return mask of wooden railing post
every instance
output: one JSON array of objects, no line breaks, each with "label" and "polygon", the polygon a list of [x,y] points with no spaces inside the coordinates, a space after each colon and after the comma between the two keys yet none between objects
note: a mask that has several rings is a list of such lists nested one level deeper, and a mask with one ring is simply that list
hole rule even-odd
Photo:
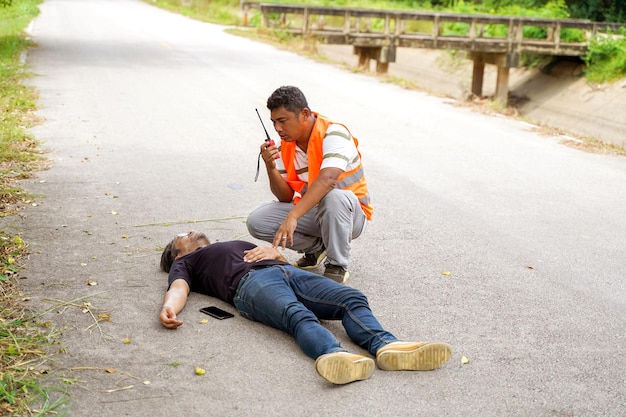
[{"label": "wooden railing post", "polygon": [[404,33],[406,25],[406,20],[402,19],[396,19],[396,23],[395,34],[398,36],[403,33]]},{"label": "wooden railing post", "polygon": [[248,19],[249,5],[247,4],[243,4],[242,6],[243,10],[242,25],[243,27],[247,27],[248,25]]},{"label": "wooden railing post", "polygon": [[302,33],[302,34],[304,38],[308,38],[310,34],[309,15],[309,9],[305,7],[303,12]]},{"label": "wooden railing post", "polygon": [[558,50],[560,45],[561,30],[561,26],[560,22],[556,22],[556,24],[554,36],[555,50]]}]

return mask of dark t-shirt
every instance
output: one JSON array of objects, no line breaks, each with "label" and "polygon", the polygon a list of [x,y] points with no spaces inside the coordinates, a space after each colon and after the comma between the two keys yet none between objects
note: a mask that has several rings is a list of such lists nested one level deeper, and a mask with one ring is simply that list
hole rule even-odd
[{"label": "dark t-shirt", "polygon": [[201,248],[174,261],[169,272],[168,287],[177,279],[184,279],[188,284],[191,291],[215,297],[232,304],[235,292],[242,277],[251,270],[272,265],[289,265],[285,262],[277,260],[266,260],[250,263],[243,260],[245,250],[253,249],[257,246],[249,242],[237,240],[235,241],[217,242]]}]

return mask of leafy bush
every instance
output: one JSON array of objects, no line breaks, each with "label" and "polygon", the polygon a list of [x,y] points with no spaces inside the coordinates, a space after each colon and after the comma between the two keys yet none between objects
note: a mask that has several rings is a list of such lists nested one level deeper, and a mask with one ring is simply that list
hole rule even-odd
[{"label": "leafy bush", "polygon": [[594,37],[591,41],[587,55],[583,58],[587,66],[585,73],[588,79],[595,82],[607,82],[614,81],[621,78],[626,77],[626,29],[622,29],[621,31],[615,34],[600,34]]}]

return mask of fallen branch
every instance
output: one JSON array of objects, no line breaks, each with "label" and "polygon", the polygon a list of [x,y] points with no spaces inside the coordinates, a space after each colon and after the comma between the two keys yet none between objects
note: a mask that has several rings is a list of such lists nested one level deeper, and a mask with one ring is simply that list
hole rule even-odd
[{"label": "fallen branch", "polygon": [[105,390],[102,392],[110,393],[131,389],[135,388],[133,387],[135,386],[131,385],[129,386],[128,386],[116,389],[111,389]]},{"label": "fallen branch", "polygon": [[68,306],[73,307],[77,307],[82,308],[84,304],[77,304],[77,302],[89,297],[91,297],[100,294],[104,292],[97,292],[99,293],[88,294],[75,298],[71,300],[67,301],[51,298],[43,298],[42,301],[45,301],[57,303],[50,308],[32,317],[31,319],[37,318],[60,307],[66,307]]},{"label": "fallen branch", "polygon": [[167,226],[179,224],[189,224],[209,222],[220,221],[230,220],[243,219],[247,218],[247,216],[234,216],[228,217],[215,218],[199,220],[186,220],[167,222],[156,223],[152,223],[136,225],[133,227],[163,226]]},{"label": "fallen branch", "polygon": [[133,375],[126,371],[122,371],[114,368],[109,368],[90,366],[81,366],[79,367],[74,367],[66,368],[70,371],[87,371],[92,370],[103,371],[110,374],[124,374],[131,378],[135,378],[136,379],[137,377]]},{"label": "fallen branch", "polygon": [[80,309],[84,313],[89,313],[94,323],[86,328],[90,331],[93,326],[97,326],[101,340],[106,340],[106,335],[99,324],[99,320],[93,313],[91,309],[91,304],[88,302],[77,303],[85,298],[94,296],[101,293],[101,292],[97,293],[91,294],[86,295],[67,301],[49,298],[44,298],[43,301],[49,301],[57,303],[49,309],[38,315],[39,316],[51,311],[60,307],[75,307]]}]

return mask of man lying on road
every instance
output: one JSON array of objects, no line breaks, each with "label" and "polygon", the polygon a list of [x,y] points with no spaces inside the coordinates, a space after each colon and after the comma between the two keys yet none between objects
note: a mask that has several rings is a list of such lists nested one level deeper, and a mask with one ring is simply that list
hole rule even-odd
[{"label": "man lying on road", "polygon": [[452,356],[449,344],[434,342],[403,342],[382,328],[370,309],[367,298],[361,291],[338,283],[326,277],[297,268],[289,264],[276,248],[262,247],[240,240],[211,243],[204,233],[191,231],[176,236],[164,249],[161,259],[161,270],[169,272],[168,287],[160,314],[160,322],[169,329],[176,329],[184,323],[176,315],[184,308],[190,291],[212,296],[234,305],[241,315],[251,320],[260,322],[291,334],[304,352],[314,360],[317,373],[334,384],[344,384],[369,378],[372,374],[375,366],[374,360],[366,356],[347,352],[329,330],[322,326],[319,320],[341,320],[350,339],[373,355],[379,368],[385,370],[432,370],[443,365]]}]

